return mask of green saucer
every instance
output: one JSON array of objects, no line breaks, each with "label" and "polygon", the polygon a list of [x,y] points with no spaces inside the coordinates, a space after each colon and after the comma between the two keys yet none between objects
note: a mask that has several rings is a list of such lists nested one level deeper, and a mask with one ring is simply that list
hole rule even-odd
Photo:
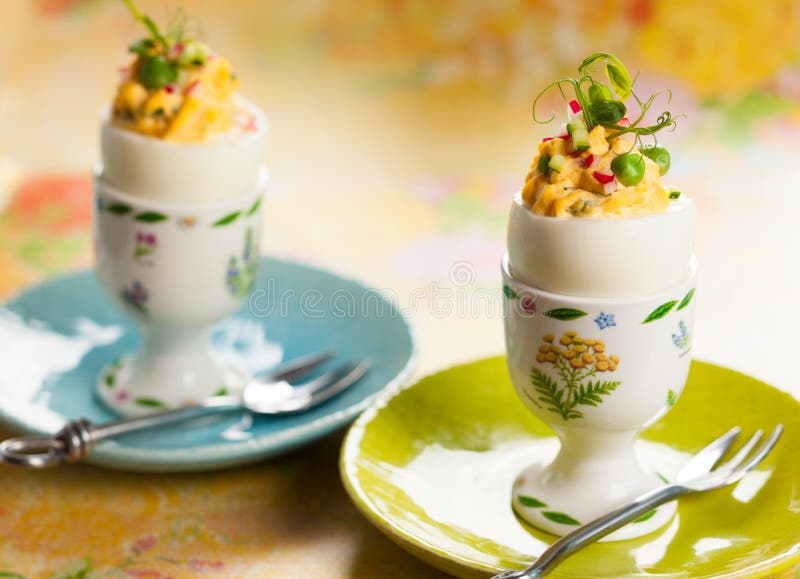
[{"label": "green saucer", "polygon": [[[508,378],[504,358],[496,357],[449,369],[384,397],[354,423],[345,441],[341,461],[342,476],[350,496],[367,518],[397,543],[430,564],[459,577],[486,577],[505,568],[523,568],[556,538],[526,526],[513,516],[510,497],[511,483],[519,470],[538,456],[557,451],[557,442],[552,432],[529,413],[517,398]],[[800,405],[793,397],[745,375],[712,364],[694,362],[684,394],[667,417],[643,433],[639,446],[656,470],[670,477],[688,456],[735,425],[741,425],[745,436],[759,428],[768,430],[780,421],[786,428],[781,441],[762,466],[733,487],[680,499],[677,515],[670,524],[649,535],[629,541],[595,544],[567,560],[550,575],[555,578],[648,577],[672,578],[753,577],[800,578]]]}]

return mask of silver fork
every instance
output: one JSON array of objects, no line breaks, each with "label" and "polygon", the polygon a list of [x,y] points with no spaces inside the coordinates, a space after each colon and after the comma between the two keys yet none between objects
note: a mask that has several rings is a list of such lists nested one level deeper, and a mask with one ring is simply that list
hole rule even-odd
[{"label": "silver fork", "polygon": [[215,396],[197,405],[145,416],[128,418],[96,426],[84,418],[69,422],[52,437],[23,437],[8,439],[0,444],[0,462],[26,467],[39,468],[54,466],[66,462],[76,462],[86,459],[95,445],[110,438],[137,431],[164,426],[219,413],[246,410],[255,414],[270,415],[297,413],[311,409],[348,389],[368,371],[370,364],[367,360],[356,363],[346,363],[331,371],[298,385],[291,384],[316,369],[332,357],[333,352],[322,352],[305,356],[283,365],[275,371],[260,374],[248,383],[240,395]]},{"label": "silver fork", "polygon": [[776,444],[783,430],[779,423],[759,449],[753,451],[764,433],[759,429],[732,458],[718,467],[714,468],[731,447],[740,433],[740,427],[735,427],[700,451],[681,468],[674,483],[658,488],[615,510],[579,528],[555,542],[529,567],[520,571],[508,571],[496,575],[491,579],[533,579],[541,577],[572,554],[661,505],[690,493],[712,490],[737,482],[762,462]]}]

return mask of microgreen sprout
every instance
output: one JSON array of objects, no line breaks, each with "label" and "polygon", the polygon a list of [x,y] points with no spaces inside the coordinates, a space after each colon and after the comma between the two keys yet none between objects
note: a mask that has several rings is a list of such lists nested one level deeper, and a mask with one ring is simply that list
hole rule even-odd
[{"label": "microgreen sprout", "polygon": [[[545,120],[538,118],[536,110],[540,100],[553,88],[557,88],[565,101],[576,100],[583,111],[583,121],[588,132],[598,125],[608,129],[607,137],[609,141],[630,133],[635,137],[628,155],[638,148],[637,160],[629,158],[619,164],[620,173],[626,173],[624,181],[634,182],[643,166],[643,155],[658,163],[663,175],[669,169],[669,153],[662,147],[658,147],[655,134],[662,130],[674,130],[681,115],[674,116],[668,109],[659,114],[654,124],[644,125],[644,118],[659,96],[665,95],[668,105],[673,95],[669,89],[659,91],[642,100],[633,89],[638,77],[632,77],[624,64],[615,56],[609,53],[598,52],[586,57],[579,67],[577,78],[565,77],[548,84],[535,98],[532,105],[532,115],[535,122],[543,124],[551,122],[555,117],[555,113]],[[635,119],[627,120],[628,108],[624,102],[632,97],[640,111]],[[642,141],[642,137],[651,136],[654,143],[646,148]],[[605,78],[598,78],[596,70],[602,64]],[[622,171],[624,163],[626,169],[635,167],[634,171]],[[569,90],[574,96],[567,94]]]},{"label": "microgreen sprout", "polygon": [[[538,94],[533,103],[533,120],[539,123],[547,123],[555,119],[555,112],[546,120],[539,119],[536,113],[536,108],[540,100],[550,89],[557,87],[566,101],[570,100],[564,90],[570,87],[574,92],[574,97],[582,107],[586,124],[589,132],[598,124],[614,131],[610,139],[626,133],[632,133],[638,136],[652,135],[663,129],[674,129],[677,117],[666,110],[659,115],[655,124],[646,126],[642,124],[644,117],[658,96],[667,95],[667,105],[671,99],[671,91],[667,89],[652,94],[645,100],[640,99],[634,90],[635,78],[633,80],[624,64],[616,57],[608,53],[595,53],[584,59],[578,70],[579,78],[565,77],[549,84]],[[630,126],[624,126],[617,123],[628,113],[624,101],[633,96],[641,111],[638,117],[630,122]],[[605,74],[608,85],[593,76],[593,70],[599,62],[605,62]]]}]

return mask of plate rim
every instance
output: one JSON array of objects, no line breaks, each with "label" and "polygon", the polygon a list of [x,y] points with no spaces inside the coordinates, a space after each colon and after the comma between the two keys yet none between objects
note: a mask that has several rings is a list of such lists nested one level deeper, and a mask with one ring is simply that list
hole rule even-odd
[{"label": "plate rim", "polygon": [[[411,379],[419,364],[418,334],[414,322],[403,314],[399,305],[380,292],[381,299],[397,311],[410,340],[410,352],[405,364],[396,375],[379,390],[355,404],[324,415],[308,423],[292,427],[248,440],[183,449],[156,449],[148,450],[115,446],[111,447],[100,445],[93,450],[85,463],[114,468],[151,472],[185,472],[221,469],[253,462],[291,450],[310,441],[324,436],[347,424],[372,405],[373,401],[390,389],[400,388],[411,383]],[[366,282],[354,276],[340,274],[331,269],[316,266],[309,262],[261,254],[261,263],[269,262],[298,267],[327,275],[358,286],[367,291],[375,288]],[[40,282],[21,289],[0,302],[0,310],[7,310],[9,306],[29,292],[54,283],[92,274],[94,269],[90,267],[48,277]],[[0,424],[17,433],[48,436],[55,433],[32,428],[0,406]]]},{"label": "plate rim", "polygon": [[[348,430],[342,445],[339,462],[340,478],[349,497],[360,513],[375,527],[391,540],[418,558],[444,571],[452,573],[456,570],[473,575],[480,573],[496,573],[506,570],[475,562],[465,557],[452,554],[441,548],[415,536],[381,514],[354,475],[350,471],[355,468],[355,460],[367,426],[395,397],[417,386],[424,381],[466,366],[505,359],[504,353],[480,358],[467,362],[456,363],[421,377],[417,380],[380,392],[372,406],[360,415]],[[728,579],[752,577],[752,573],[775,573],[784,571],[800,563],[800,541],[794,549],[760,562],[753,567],[723,576]],[[724,370],[755,380],[788,396],[800,403],[796,396],[736,369],[693,357],[692,363]],[[709,575],[699,579],[710,579],[717,575]]]}]

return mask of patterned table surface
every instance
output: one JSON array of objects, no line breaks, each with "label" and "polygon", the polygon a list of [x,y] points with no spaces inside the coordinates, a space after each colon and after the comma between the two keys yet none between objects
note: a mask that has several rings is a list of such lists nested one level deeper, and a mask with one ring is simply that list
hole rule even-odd
[{"label": "patterned table surface", "polygon": [[[508,205],[545,130],[528,120],[531,97],[544,80],[572,70],[583,55],[599,48],[617,53],[641,72],[642,88],[676,87],[670,110],[687,114],[676,133],[665,137],[673,152],[670,181],[695,197],[702,215],[696,249],[702,265],[694,355],[740,369],[800,396],[793,368],[800,277],[797,267],[800,166],[797,131],[800,120],[800,24],[796,3],[769,0],[754,14],[751,3],[632,0],[589,3],[511,2],[478,4],[447,1],[432,5],[415,1],[266,2],[185,1],[188,13],[198,15],[212,43],[237,63],[245,94],[263,106],[272,121],[268,160],[273,177],[266,213],[264,252],[325,266],[361,278],[394,295],[419,329],[420,374],[503,350],[498,272]],[[293,455],[250,467],[212,474],[152,476],[76,467],[42,473],[1,469],[4,499],[0,507],[0,570],[28,577],[406,577],[431,578],[443,575],[408,556],[371,528],[349,503],[339,481],[336,462],[341,433]],[[98,114],[114,88],[116,68],[127,60],[122,46],[137,33],[121,5],[111,0],[33,0],[5,4],[0,58],[0,298],[49,277],[91,264],[89,168],[97,155]],[[154,16],[164,16],[163,2],[141,2]]]}]

